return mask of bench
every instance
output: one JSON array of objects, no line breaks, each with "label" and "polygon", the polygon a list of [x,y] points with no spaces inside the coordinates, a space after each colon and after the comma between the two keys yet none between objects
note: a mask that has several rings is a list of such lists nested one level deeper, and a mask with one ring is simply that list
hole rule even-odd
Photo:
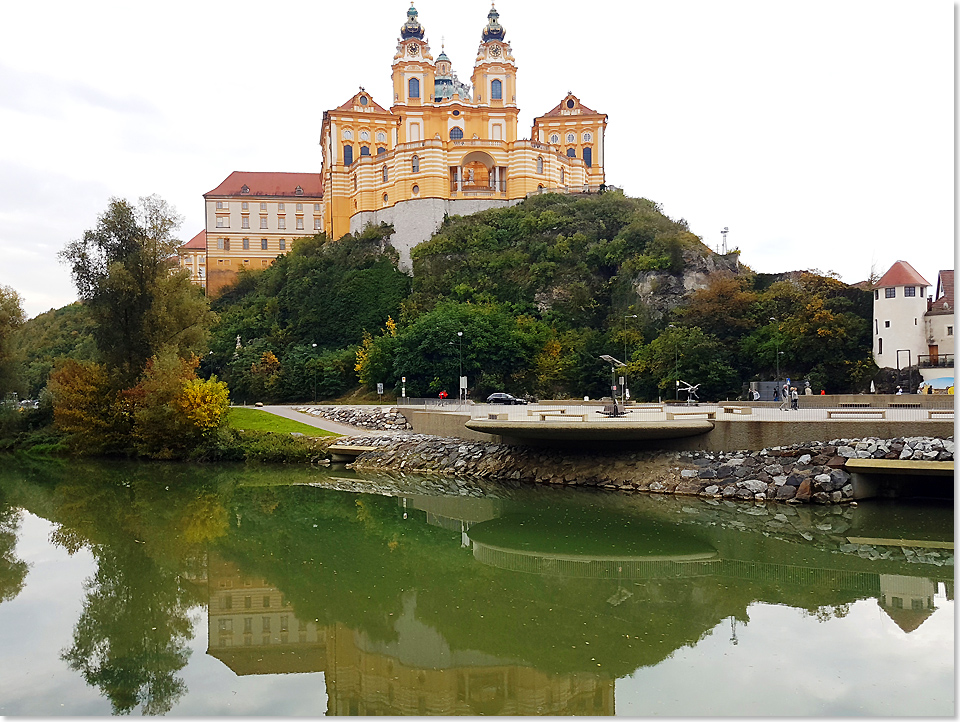
[{"label": "bench", "polygon": [[538,412],[538,416],[540,417],[540,421],[546,421],[547,417],[555,417],[561,419],[568,419],[577,418],[585,422],[588,414],[566,413],[565,411],[555,412]]},{"label": "bench", "polygon": [[669,421],[679,417],[690,416],[704,416],[711,421],[716,419],[716,410],[685,410],[683,411],[666,411],[666,417]]},{"label": "bench", "polygon": [[849,403],[838,403],[838,408],[870,408],[871,404],[868,402],[853,402]]},{"label": "bench", "polygon": [[863,408],[847,409],[832,409],[827,411],[827,419],[836,417],[863,416],[867,415],[879,418],[886,418],[884,409],[872,408],[865,404]]},{"label": "bench", "polygon": [[954,417],[954,409],[928,409],[928,419]]},{"label": "bench", "polygon": [[664,412],[664,405],[660,404],[645,404],[643,405],[631,405],[629,411],[646,412]]},{"label": "bench", "polygon": [[488,413],[488,420],[508,420],[509,416],[507,413]]},{"label": "bench", "polygon": [[752,407],[738,406],[723,406],[723,414],[731,413],[729,414],[748,415],[752,415]]},{"label": "bench", "polygon": [[527,409],[527,415],[533,417],[531,416],[536,416],[542,413],[550,413],[567,414],[567,408],[563,408],[553,407],[555,408],[537,409]]}]

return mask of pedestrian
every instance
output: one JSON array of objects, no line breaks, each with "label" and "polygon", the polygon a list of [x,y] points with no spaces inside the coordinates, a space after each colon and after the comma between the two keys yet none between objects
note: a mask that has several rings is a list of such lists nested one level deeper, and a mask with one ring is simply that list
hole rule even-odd
[{"label": "pedestrian", "polygon": [[788,410],[788,405],[790,401],[790,394],[788,385],[784,384],[780,391],[780,399],[779,410]]},{"label": "pedestrian", "polygon": [[791,387],[790,397],[791,399],[791,409],[799,411],[798,405],[799,397],[798,391],[796,387]]}]

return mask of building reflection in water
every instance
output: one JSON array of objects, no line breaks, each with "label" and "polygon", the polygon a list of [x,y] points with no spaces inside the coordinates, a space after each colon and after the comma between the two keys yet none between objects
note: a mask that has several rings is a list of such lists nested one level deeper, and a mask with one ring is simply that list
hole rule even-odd
[{"label": "building reflection in water", "polygon": [[238,675],[324,672],[328,700],[327,715],[614,715],[614,680],[587,673],[559,675],[547,674],[514,661],[472,650],[451,650],[441,634],[416,618],[416,592],[406,594],[403,601],[403,611],[394,624],[397,638],[388,642],[372,640],[366,633],[337,624],[326,627],[297,619],[294,607],[263,579],[244,575],[237,566],[213,554],[208,561],[208,654],[218,659]]},{"label": "building reflection in water", "polygon": [[[386,641],[373,638],[367,632],[338,623],[327,626],[299,619],[293,606],[265,579],[244,574],[238,566],[212,553],[208,561],[208,651],[238,675],[324,672],[328,715],[614,715],[615,679],[587,672],[547,673],[520,661],[470,649],[452,649],[440,632],[417,617],[417,591],[404,592],[401,613],[391,622],[395,637]],[[873,598],[905,634],[915,630],[936,610],[936,599],[953,599],[952,583],[910,576],[722,558],[713,547],[699,539],[672,539],[677,549],[647,557],[556,553],[513,549],[488,542],[510,527],[500,500],[447,497],[409,496],[397,499],[404,512],[415,509],[426,514],[426,523],[460,533],[462,545],[471,547],[474,561],[507,570],[534,574],[617,580],[617,591],[604,602],[612,609],[633,596],[625,581],[714,577],[728,577],[756,583],[774,581],[798,588],[825,588],[852,593],[852,598]],[[732,644],[737,644],[737,619],[729,617]]]}]

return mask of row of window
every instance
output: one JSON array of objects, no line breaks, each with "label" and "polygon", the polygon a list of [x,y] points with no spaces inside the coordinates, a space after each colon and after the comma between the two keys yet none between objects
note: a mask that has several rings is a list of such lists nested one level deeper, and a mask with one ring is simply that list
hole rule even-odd
[{"label": "row of window", "polygon": [[[229,216],[217,216],[216,223],[216,228],[231,228]],[[304,219],[301,217],[296,217],[295,230],[305,230]],[[277,228],[280,230],[286,230],[286,219],[283,217],[278,217],[277,222]],[[251,229],[249,217],[245,216],[241,220],[241,229]],[[260,217],[259,229],[268,230],[268,222],[266,217]],[[320,230],[322,221],[320,217],[314,217],[314,230]]]},{"label": "row of window", "polygon": [[[589,143],[593,141],[593,137],[591,132],[584,132],[582,135],[582,143]],[[560,135],[557,133],[552,133],[549,137],[549,142],[556,145],[560,143]],[[576,134],[572,132],[566,133],[566,143],[576,143]]]},{"label": "row of window", "polygon": [[[218,620],[218,628],[220,632],[233,632],[233,618],[222,618]],[[261,632],[271,632],[272,618],[264,615],[261,619]],[[253,632],[253,617],[243,617],[244,626],[243,631],[247,635]],[[289,619],[288,615],[282,615],[279,619],[280,632],[285,632],[289,631]],[[307,628],[305,623],[298,620],[299,624],[299,631],[306,631]]]},{"label": "row of window", "polygon": [[[230,239],[222,238],[217,238],[217,250],[230,251]],[[263,238],[260,242],[261,250],[268,250],[269,246],[268,239]],[[250,250],[250,240],[245,237],[242,241],[242,246],[243,250]],[[279,239],[278,244],[279,250],[286,250],[286,239]]]},{"label": "row of window", "polygon": [[[922,298],[925,293],[925,287],[906,286],[903,288],[904,294],[903,292],[904,297],[916,297],[918,294],[918,287],[919,289],[919,294]],[[888,287],[884,289],[884,294],[885,298],[896,298],[896,287]],[[875,300],[879,300],[879,289],[875,289]]]},{"label": "row of window", "polygon": [[[216,201],[216,210],[229,210],[229,201]],[[295,212],[302,213],[304,209],[304,203],[299,202],[295,204]],[[259,202],[259,208],[261,212],[267,211],[267,202]],[[285,202],[277,202],[277,211],[285,211]],[[240,208],[244,211],[249,211],[249,202],[243,201]],[[314,212],[321,212],[321,203],[314,203],[313,208]]]},{"label": "row of window", "polygon": [[[341,137],[345,140],[353,140],[353,130],[346,129],[341,132]],[[385,143],[387,139],[386,133],[382,131],[378,131],[376,134],[376,141],[380,143]],[[359,140],[364,141],[370,141],[370,132],[366,130],[362,130],[359,134]]]}]

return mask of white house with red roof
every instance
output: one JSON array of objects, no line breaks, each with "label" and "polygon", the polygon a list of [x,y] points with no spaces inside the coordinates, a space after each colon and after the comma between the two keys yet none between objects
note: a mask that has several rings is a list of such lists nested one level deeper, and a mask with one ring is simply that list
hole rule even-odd
[{"label": "white house with red roof", "polygon": [[897,260],[874,286],[873,353],[877,365],[882,368],[904,369],[917,365],[926,383],[935,378],[953,377],[953,271],[940,271],[935,297],[927,297],[931,284],[906,261]]},{"label": "white house with red roof", "polygon": [[191,282],[205,288],[206,282],[206,231],[202,230],[189,241],[178,249],[178,268],[189,270]]}]

